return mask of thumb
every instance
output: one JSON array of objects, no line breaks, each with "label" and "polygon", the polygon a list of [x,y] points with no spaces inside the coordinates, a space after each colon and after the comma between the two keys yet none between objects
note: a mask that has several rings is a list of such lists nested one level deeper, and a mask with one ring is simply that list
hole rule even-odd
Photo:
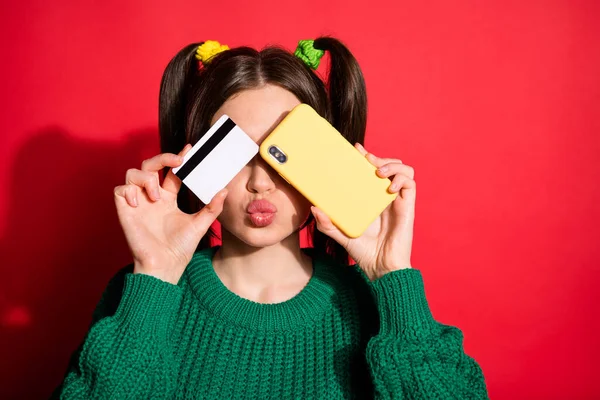
[{"label": "thumb", "polygon": [[316,221],[316,225],[317,229],[326,235],[330,237],[336,241],[342,246],[346,247],[350,238],[342,232],[333,224],[331,220],[323,211],[316,207],[312,205],[311,209]]},{"label": "thumb", "polygon": [[207,232],[212,224],[220,214],[222,212],[225,198],[226,198],[228,193],[227,189],[223,189],[215,195],[209,204],[208,204],[195,214],[194,215],[194,225],[196,226],[196,230],[203,235]]},{"label": "thumb", "polygon": [[[173,168],[169,168],[169,170],[166,175],[162,185],[163,189],[164,189],[172,193],[177,194],[179,191],[182,184],[181,180],[173,173]],[[178,155],[184,157],[189,151],[192,147],[191,144],[187,144]],[[178,165],[181,166],[182,164]]]}]

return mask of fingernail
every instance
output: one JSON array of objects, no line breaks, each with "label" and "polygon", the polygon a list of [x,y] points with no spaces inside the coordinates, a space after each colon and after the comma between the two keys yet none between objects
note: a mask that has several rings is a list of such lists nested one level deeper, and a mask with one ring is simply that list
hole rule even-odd
[{"label": "fingernail", "polygon": [[134,197],[132,200],[133,203],[136,208],[138,205],[137,197]]},{"label": "fingernail", "polygon": [[379,171],[383,173],[387,172],[388,168],[387,166],[383,166],[379,168]]},{"label": "fingernail", "polygon": [[160,192],[159,190],[155,190],[153,191],[155,199],[158,200],[160,199]]},{"label": "fingernail", "polygon": [[392,191],[396,191],[398,188],[397,184],[393,184],[390,186],[390,190]]}]

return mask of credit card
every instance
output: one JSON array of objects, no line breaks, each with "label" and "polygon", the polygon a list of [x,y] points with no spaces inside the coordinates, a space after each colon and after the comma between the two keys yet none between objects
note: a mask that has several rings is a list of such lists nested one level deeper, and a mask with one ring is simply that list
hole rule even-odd
[{"label": "credit card", "polygon": [[181,166],[172,169],[173,171],[182,181],[204,204],[208,204],[216,194],[226,186],[259,151],[258,145],[227,115],[223,115],[192,148],[184,157],[184,161]]}]

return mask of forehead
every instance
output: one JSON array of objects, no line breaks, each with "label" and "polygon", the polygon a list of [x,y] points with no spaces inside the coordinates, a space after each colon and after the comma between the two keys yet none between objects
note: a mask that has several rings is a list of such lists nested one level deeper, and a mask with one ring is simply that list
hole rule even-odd
[{"label": "forehead", "polygon": [[261,88],[243,91],[233,96],[229,99],[220,107],[212,118],[211,125],[215,123],[222,115],[226,114],[250,136],[255,142],[260,144],[271,131],[300,101],[290,92],[278,86],[272,85],[266,85]]}]

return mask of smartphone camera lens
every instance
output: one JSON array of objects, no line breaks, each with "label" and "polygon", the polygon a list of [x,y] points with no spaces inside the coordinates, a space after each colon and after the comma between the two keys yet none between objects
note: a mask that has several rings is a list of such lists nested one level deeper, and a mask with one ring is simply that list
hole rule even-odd
[{"label": "smartphone camera lens", "polygon": [[271,145],[268,150],[269,154],[274,158],[281,164],[285,163],[287,160],[287,156],[280,149],[275,146]]}]

